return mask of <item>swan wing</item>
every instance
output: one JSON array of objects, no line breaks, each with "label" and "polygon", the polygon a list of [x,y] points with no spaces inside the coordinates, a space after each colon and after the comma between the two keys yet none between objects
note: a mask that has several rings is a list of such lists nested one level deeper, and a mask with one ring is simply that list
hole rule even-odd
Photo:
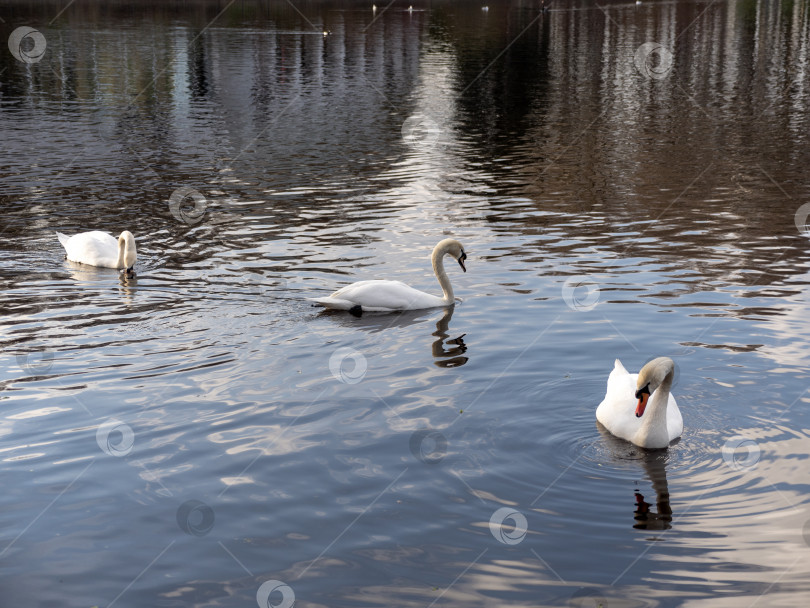
[{"label": "swan wing", "polygon": [[635,396],[637,374],[630,374],[617,358],[614,367],[608,378],[606,394],[603,400],[597,408],[596,413],[597,420],[613,434],[629,441],[641,427],[642,421],[634,416],[636,403]]},{"label": "swan wing", "polygon": [[62,233],[57,233],[58,238],[65,248],[68,259],[72,261],[102,267],[116,268],[118,249],[118,241],[110,234],[100,231],[91,231],[68,237]]},{"label": "swan wing", "polygon": [[343,302],[351,302],[352,306],[360,305],[363,310],[370,311],[387,311],[421,309],[444,305],[442,298],[415,289],[399,281],[385,280],[370,280],[357,282],[342,288],[333,293],[326,300],[339,300]]}]

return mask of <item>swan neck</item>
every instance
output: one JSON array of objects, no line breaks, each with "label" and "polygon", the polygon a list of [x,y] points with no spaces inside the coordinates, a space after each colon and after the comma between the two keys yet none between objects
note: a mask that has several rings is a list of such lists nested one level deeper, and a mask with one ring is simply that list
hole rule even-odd
[{"label": "swan neck", "polygon": [[438,280],[443,292],[443,299],[446,304],[452,304],[454,301],[454,293],[448,276],[444,268],[443,259],[446,253],[446,249],[443,247],[434,250],[432,256],[431,256],[434,272]]},{"label": "swan neck", "polygon": [[667,407],[674,375],[674,368],[670,367],[661,383],[655,390],[653,395],[651,395],[648,408],[650,416],[646,422],[645,426],[657,425],[662,418],[666,424]]},{"label": "swan neck", "polygon": [[674,367],[671,362],[667,362],[666,368],[666,373],[659,386],[656,390],[668,396],[669,395],[674,377]]},{"label": "swan neck", "polygon": [[116,265],[116,268],[120,269],[125,267],[125,263],[126,243],[124,240],[118,240],[118,253]]},{"label": "swan neck", "polygon": [[655,391],[653,396],[650,397],[650,401],[647,408],[649,411],[649,416],[647,420],[648,425],[655,424],[658,420],[662,419],[666,420],[667,408],[669,397],[669,390],[662,385]]}]

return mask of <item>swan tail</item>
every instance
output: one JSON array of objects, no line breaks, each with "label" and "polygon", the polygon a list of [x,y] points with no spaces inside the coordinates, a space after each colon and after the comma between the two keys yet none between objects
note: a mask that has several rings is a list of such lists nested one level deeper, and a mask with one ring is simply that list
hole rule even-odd
[{"label": "swan tail", "polygon": [[628,373],[626,369],[618,358],[616,358],[614,364],[614,371],[622,372],[624,373]]},{"label": "swan tail", "polygon": [[320,298],[308,298],[309,301],[327,308],[341,310],[349,310],[358,304],[349,300],[329,297],[322,297]]},{"label": "swan tail", "polygon": [[67,248],[67,244],[69,240],[70,237],[57,231],[56,230],[56,234],[60,242],[63,246],[63,247]]}]

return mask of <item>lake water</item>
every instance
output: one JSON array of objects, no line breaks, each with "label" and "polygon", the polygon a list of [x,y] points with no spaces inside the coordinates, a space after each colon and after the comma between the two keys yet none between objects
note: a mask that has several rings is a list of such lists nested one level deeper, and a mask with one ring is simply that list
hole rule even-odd
[{"label": "lake water", "polygon": [[[0,605],[17,607],[378,606],[735,606],[806,606],[810,591],[810,301],[810,205],[810,18],[808,2],[751,1],[607,3],[571,2],[461,2],[327,3],[293,2],[7,3],[0,14],[0,129],[2,136],[0,243],[0,387]],[[594,415],[616,357],[632,371],[663,354],[677,362],[675,393],[686,423],[682,439],[667,450],[648,452],[613,438],[597,426]],[[438,294],[428,259],[432,246],[451,235],[468,251],[467,272],[447,263],[459,304],[450,309],[362,316],[325,312],[306,301],[363,278],[393,278]],[[139,250],[135,278],[68,262],[54,232],[132,230]]]}]

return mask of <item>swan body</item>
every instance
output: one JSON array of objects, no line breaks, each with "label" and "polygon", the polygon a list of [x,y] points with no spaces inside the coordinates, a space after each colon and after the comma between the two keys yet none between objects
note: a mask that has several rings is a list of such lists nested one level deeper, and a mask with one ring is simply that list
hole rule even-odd
[{"label": "swan body", "polygon": [[455,239],[444,239],[436,245],[431,256],[432,266],[444,294],[440,297],[415,289],[399,281],[389,280],[367,280],[354,283],[338,290],[327,297],[310,299],[314,302],[328,308],[358,312],[387,312],[451,306],[454,302],[454,295],[450,281],[444,269],[443,261],[444,255],[450,255],[458,261],[462,269],[466,272],[464,261],[467,257],[462,245]]},{"label": "swan body", "polygon": [[683,419],[675,399],[670,393],[674,371],[674,362],[666,357],[659,357],[647,363],[638,374],[630,374],[617,358],[608,379],[606,396],[596,409],[596,419],[613,434],[638,446],[651,449],[668,447],[669,443],[680,436],[683,431]]},{"label": "swan body", "polygon": [[100,231],[91,231],[74,235],[69,237],[61,233],[56,233],[60,243],[65,247],[67,260],[94,266],[121,269],[127,269],[127,273],[132,273],[137,254],[134,236],[128,231],[123,231],[117,239],[110,234]]}]

